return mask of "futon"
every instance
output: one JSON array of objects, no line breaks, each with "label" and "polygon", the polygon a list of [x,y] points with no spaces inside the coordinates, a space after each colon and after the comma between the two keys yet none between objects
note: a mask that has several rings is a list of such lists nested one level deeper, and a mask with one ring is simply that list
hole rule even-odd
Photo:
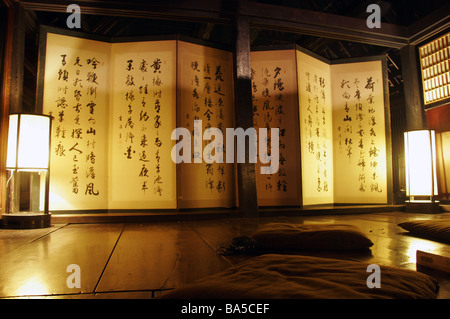
[{"label": "futon", "polygon": [[415,271],[385,266],[380,266],[380,288],[369,288],[368,279],[371,273],[368,269],[369,264],[355,261],[297,255],[267,254],[252,258],[216,274],[208,276],[195,282],[173,290],[161,296],[162,299],[355,299],[378,298],[401,299],[417,298],[424,299],[436,298],[438,287],[437,281],[429,276]]}]

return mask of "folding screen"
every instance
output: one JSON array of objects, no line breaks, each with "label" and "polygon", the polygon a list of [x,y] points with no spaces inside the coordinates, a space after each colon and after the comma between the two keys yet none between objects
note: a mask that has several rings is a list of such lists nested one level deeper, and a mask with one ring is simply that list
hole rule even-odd
[{"label": "folding screen", "polygon": [[[226,162],[227,147],[224,136],[227,128],[234,128],[233,63],[232,52],[177,39],[168,40],[115,42],[47,32],[42,58],[42,111],[54,117],[52,140],[50,199],[51,211],[92,210],[204,208],[237,206],[235,163]],[[331,62],[300,48],[280,50],[257,50],[251,53],[254,128],[270,129],[263,142],[269,147],[266,153],[259,152],[256,164],[258,206],[294,206],[343,203],[362,204],[390,202],[390,155],[389,110],[383,58],[373,58]],[[176,164],[172,157],[175,144],[185,139],[172,134],[175,128],[184,128],[189,142],[182,151],[184,162]],[[279,161],[271,174],[262,174],[260,169],[272,151],[278,151]],[[270,128],[279,128],[278,150],[273,146]]]},{"label": "folding screen", "polygon": [[[278,51],[256,51],[251,53],[253,116],[255,128],[279,128],[279,160],[278,171],[271,174],[261,174],[260,171],[261,161],[256,161],[258,206],[297,206],[301,204],[300,190],[301,182],[300,169],[298,119],[298,101],[295,56],[295,50],[280,50]],[[269,132],[267,140],[271,141]],[[259,154],[260,159],[265,154]]]},{"label": "folding screen", "polygon": [[[235,170],[234,163],[226,163],[225,134],[226,128],[234,128],[234,110],[232,53],[230,52],[187,42],[178,41],[178,84],[177,88],[178,100],[178,126],[189,129],[192,137],[191,163],[180,162],[178,172],[179,208],[232,207],[236,205],[235,192]],[[224,136],[220,142],[218,136],[208,138],[205,134],[208,128],[221,130]],[[223,151],[223,157],[221,161],[216,152]],[[216,146],[215,151],[207,152],[211,146]],[[193,127],[196,119],[198,127]]]},{"label": "folding screen", "polygon": [[108,208],[119,209],[176,208],[176,166],[172,161],[170,155],[173,144],[171,140],[171,133],[176,124],[176,40],[169,41],[154,41],[123,43],[115,43],[111,45],[111,73],[110,102],[109,106],[111,127],[110,131],[109,192],[109,203]]},{"label": "folding screen", "polygon": [[51,148],[50,189],[49,210],[105,209],[108,205],[108,176],[109,160],[108,156],[109,132],[110,127],[109,122],[110,83],[111,73],[110,66],[111,60],[110,45],[102,42],[48,33],[45,60],[44,90],[43,95],[43,112],[54,116]]},{"label": "folding screen", "polygon": [[[206,163],[177,165],[172,159],[171,152],[177,141],[171,139],[172,132],[178,125],[192,130],[195,118],[203,121],[202,132],[190,132],[203,134],[203,130],[209,127],[233,127],[232,57],[230,52],[177,40],[145,41],[117,43],[101,40],[94,40],[48,32],[46,37],[43,73],[42,111],[54,117],[52,140],[50,195],[50,211],[128,209],[170,209],[196,207],[235,207],[235,173],[233,163]],[[201,137],[202,148],[209,142]]]},{"label": "folding screen", "polygon": [[329,63],[296,50],[299,103],[299,113],[301,144],[302,174],[303,185],[302,190],[302,200],[304,205],[321,204],[327,204],[334,203],[333,134],[333,121],[331,96],[330,69]]},{"label": "folding screen", "polygon": [[383,58],[372,58],[331,62],[305,50],[296,49],[269,50],[252,52],[253,85],[253,99],[254,121],[256,126],[280,127],[280,168],[284,168],[272,176],[257,175],[258,187],[258,202],[259,206],[290,205],[347,204],[361,204],[386,203],[390,202],[390,145],[389,110],[385,74],[383,70]]},{"label": "folding screen", "polygon": [[381,61],[369,61],[330,65],[331,74],[330,79],[332,95],[334,175],[334,203],[388,203],[388,187],[387,142],[386,127],[390,127],[385,118],[385,113],[389,114],[385,99],[383,74]]}]

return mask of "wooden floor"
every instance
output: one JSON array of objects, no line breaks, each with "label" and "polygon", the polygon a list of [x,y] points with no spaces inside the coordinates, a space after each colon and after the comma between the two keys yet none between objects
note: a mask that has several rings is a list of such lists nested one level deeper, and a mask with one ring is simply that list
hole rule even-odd
[{"label": "wooden floor", "polygon": [[[261,225],[269,222],[282,221],[297,223],[345,223],[357,226],[372,240],[371,254],[360,255],[356,254],[334,255],[329,257],[352,258],[367,262],[416,270],[415,257],[417,249],[450,257],[450,245],[410,236],[396,224],[401,222],[418,219],[450,218],[450,213],[434,214],[416,214],[401,212],[380,212],[368,214],[334,215],[294,217],[263,217],[256,219],[234,218],[194,221],[135,223],[57,224],[45,229],[21,230],[0,229],[0,298],[154,298],[167,291],[208,275],[219,272],[249,257],[216,255],[216,249],[220,244],[229,241],[234,237],[249,235]],[[68,288],[67,279],[70,274],[67,270],[69,264],[79,265],[81,272],[81,288]],[[441,282],[440,298],[450,299],[450,281],[446,277]]]}]

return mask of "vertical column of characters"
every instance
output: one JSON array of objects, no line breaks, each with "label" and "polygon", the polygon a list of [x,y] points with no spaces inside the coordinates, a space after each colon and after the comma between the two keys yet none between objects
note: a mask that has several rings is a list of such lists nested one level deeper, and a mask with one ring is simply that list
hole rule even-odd
[{"label": "vertical column of characters", "polygon": [[364,112],[365,108],[361,100],[361,92],[359,86],[360,80],[357,78],[355,78],[352,84],[354,85],[353,92],[353,96],[354,112],[354,119],[356,123],[357,127],[355,134],[355,137],[357,141],[357,146],[359,154],[357,165],[361,168],[358,176],[359,188],[359,192],[365,192],[367,188],[366,163],[366,151],[365,126],[363,122],[365,116]]},{"label": "vertical column of characters", "polygon": [[[223,123],[226,119],[224,108],[224,99],[228,99],[224,91],[222,86],[225,85],[225,76],[222,72],[228,72],[223,67],[221,63],[217,62],[214,66],[214,89],[212,93],[208,98],[207,106],[211,109],[212,107],[215,113],[214,118],[214,126],[222,132],[225,132],[226,128]],[[208,180],[209,188],[213,187],[217,193],[225,192],[226,188],[225,171],[225,164],[216,162],[214,165],[214,184],[211,184],[211,180]],[[223,159],[226,158],[226,150],[222,142],[221,145],[217,145],[215,152],[221,152]],[[205,72],[205,77],[208,78],[210,70],[210,63],[206,63],[204,68]],[[208,117],[208,124],[210,119]],[[212,100],[210,99],[212,94]],[[210,115],[213,115],[211,111]]]},{"label": "vertical column of characters", "polygon": [[352,163],[354,156],[354,147],[353,128],[354,108],[351,108],[351,104],[350,100],[351,96],[350,85],[350,81],[344,78],[340,81],[339,86],[340,90],[339,95],[342,97],[344,106],[344,117],[339,117],[339,125],[337,129],[339,133],[338,136],[338,146],[340,150],[344,153],[348,160],[348,163]]},{"label": "vertical column of characters", "polygon": [[300,126],[303,126],[303,131],[302,135],[304,136],[306,142],[307,148],[307,152],[310,157],[315,155],[315,146],[316,144],[314,140],[313,133],[314,128],[313,127],[313,121],[314,109],[312,106],[313,99],[312,98],[312,93],[311,74],[308,70],[304,73],[305,75],[306,83],[303,85],[305,86],[306,98],[305,96],[307,102],[306,107],[306,112],[307,116],[304,117],[303,122]]},{"label": "vertical column of characters", "polygon": [[[216,116],[215,108],[211,96],[212,90],[216,90],[215,82],[217,78],[221,79],[221,73],[220,68],[216,72],[217,74],[215,78],[211,73],[211,65],[205,61],[203,66],[197,64],[197,61],[193,61],[191,64],[194,70],[198,72],[198,77],[196,74],[194,78],[196,86],[200,85],[201,107],[201,114],[202,124],[205,119],[206,123],[204,127],[205,130],[209,129],[214,126],[211,122]],[[212,154],[207,152],[203,152],[205,164],[205,188],[212,192],[215,190],[215,176],[214,167],[215,165],[212,161]],[[202,150],[211,141],[204,139],[202,145]]]},{"label": "vertical column of characters", "polygon": [[368,126],[366,130],[366,138],[368,143],[370,140],[370,145],[368,151],[368,157],[370,173],[370,192],[376,192],[381,193],[383,192],[383,188],[380,181],[380,177],[377,171],[379,167],[380,146],[378,146],[375,140],[378,133],[379,135],[378,129],[380,124],[378,122],[378,112],[375,103],[375,98],[374,94],[376,81],[373,80],[373,76],[369,76],[366,80],[364,88],[366,91],[367,96],[366,100],[365,100],[367,104],[366,111]]},{"label": "vertical column of characters", "polygon": [[[101,62],[94,56],[86,59],[87,68],[86,81],[86,99],[88,100],[85,112],[87,116],[86,127],[86,140],[85,149],[87,154],[85,159],[86,165],[85,175],[86,181],[85,195],[98,196],[100,192],[94,183],[96,176],[96,169],[98,165],[97,160],[96,162],[97,155],[95,151],[97,129],[99,129],[97,124],[98,120],[97,89],[99,85],[99,81],[106,80],[98,77],[97,72],[97,67]],[[80,94],[79,90],[75,90],[74,95]]]},{"label": "vertical column of characters", "polygon": [[[133,163],[137,155],[136,153],[139,148],[136,135],[138,121],[136,117],[136,104],[138,103],[136,100],[136,84],[133,60],[131,56],[127,56],[129,57],[117,63],[118,67],[124,68],[126,72],[121,80],[125,89],[125,93],[122,98],[123,99],[120,103],[119,120],[121,124],[119,124],[123,131],[119,134],[124,144],[124,150],[123,154],[129,164],[123,167],[123,169],[127,170],[135,168],[136,169]],[[146,175],[145,166],[140,167],[138,172],[134,171],[129,173],[135,174],[141,177]],[[134,188],[139,189],[140,186],[133,185]]]},{"label": "vertical column of characters", "polygon": [[[327,80],[323,77],[319,77],[319,103],[320,113],[318,122],[319,126],[318,130],[319,130],[318,136],[321,147],[321,153],[319,153],[319,173],[321,180],[317,182],[319,191],[322,191],[328,193],[330,190],[329,186],[330,180],[329,174],[333,172],[328,172],[330,151],[328,147],[328,134],[332,134],[327,130],[329,117],[328,118],[327,113],[326,106],[328,105],[327,96],[325,92],[328,88]],[[321,182],[322,184],[318,183]]]},{"label": "vertical column of characters", "polygon": [[[51,105],[48,113],[55,118],[54,125],[54,133],[53,140],[56,141],[52,143],[54,147],[52,160],[53,166],[58,166],[62,164],[67,155],[67,143],[66,141],[71,134],[66,132],[69,130],[69,126],[65,118],[66,112],[69,106],[69,98],[68,91],[73,92],[69,86],[69,72],[67,64],[67,53],[63,52],[60,55],[60,63],[57,75],[57,98],[54,105]],[[78,194],[80,189],[80,183],[78,175],[78,166],[74,164],[68,174],[71,178],[66,184],[71,184],[71,190],[72,194]],[[81,104],[77,103],[75,106],[75,112],[80,112]],[[73,160],[74,162],[78,161],[75,153]]]},{"label": "vertical column of characters", "polygon": [[[153,149],[155,159],[153,169],[153,194],[159,197],[163,195],[164,190],[163,186],[164,182],[161,171],[161,148],[163,144],[160,133],[160,129],[165,123],[163,124],[161,107],[162,107],[161,103],[163,96],[163,92],[161,88],[163,84],[160,76],[163,74],[164,68],[162,68],[163,62],[159,57],[155,57],[150,67],[151,73],[153,74],[152,83],[152,92],[154,101],[153,118],[153,127],[156,131],[153,143],[154,151]],[[147,139],[145,133],[142,138],[141,145],[145,148]],[[144,108],[146,104],[143,96],[142,105]],[[146,116],[145,112],[142,116]]]},{"label": "vertical column of characters", "polygon": [[326,81],[324,77],[320,76],[315,73],[311,74],[307,72],[306,76],[308,80],[306,90],[308,93],[308,123],[309,133],[308,150],[314,158],[317,165],[316,170],[317,181],[316,190],[319,193],[329,191],[327,158],[328,154],[327,137],[328,132],[326,128],[327,124],[326,107],[326,96],[325,92],[326,86]]},{"label": "vertical column of characters", "polygon": [[[264,89],[261,80],[263,73],[262,69],[258,67],[258,68],[251,68],[252,92],[252,104],[253,124],[256,129],[267,125],[266,120],[266,114],[264,111],[263,103],[264,97],[267,94]],[[272,187],[270,181],[266,180],[271,177],[268,175],[264,177],[264,188],[266,192],[272,192]],[[261,174],[257,174],[257,180],[262,178]]]},{"label": "vertical column of characters", "polygon": [[[285,150],[286,152],[286,136],[287,134],[284,121],[284,99],[283,95],[284,87],[282,68],[277,65],[273,69],[273,95],[272,99],[274,104],[274,115],[276,119],[278,124],[271,127],[279,127],[279,143],[278,147],[274,147],[274,151],[279,151],[279,163],[277,175],[277,184],[276,191],[285,193],[288,192],[288,184],[286,170],[286,164],[287,160]],[[268,137],[267,145],[272,151],[271,144],[272,146],[271,138]]]},{"label": "vertical column of characters", "polygon": [[[148,189],[149,177],[149,166],[150,160],[147,153],[149,144],[148,129],[147,124],[150,118],[150,111],[146,100],[149,94],[149,87],[146,75],[148,71],[148,62],[143,58],[140,59],[133,56],[128,61],[127,59],[128,65],[127,70],[133,74],[134,90],[129,92],[130,96],[129,97],[133,104],[133,111],[140,115],[135,115],[136,127],[136,137],[137,142],[135,146],[137,154],[133,160],[137,163],[136,167],[138,176],[137,180],[140,182],[136,186],[136,191],[139,190],[145,194]],[[138,70],[131,72],[134,68],[133,63],[137,65],[136,67]]]},{"label": "vertical column of characters", "polygon": [[202,140],[202,129],[199,130],[196,125],[195,126],[196,121],[201,121],[203,116],[202,103],[200,96],[201,92],[200,67],[199,61],[193,58],[190,62],[191,78],[190,88],[192,97],[191,104],[191,108],[187,110],[186,115],[186,128],[192,129],[192,136],[194,139],[192,158],[192,163],[201,163],[203,154],[202,152],[203,146],[203,142],[198,142]]},{"label": "vertical column of characters", "polygon": [[[271,73],[267,65],[252,70],[252,90],[253,112],[253,119],[255,128],[266,128],[270,133],[270,128],[274,127],[278,124],[275,118],[275,112],[274,107],[271,103],[272,93],[269,84],[272,84],[270,80],[273,75]],[[264,188],[265,192],[270,193],[274,192],[276,189],[277,181],[273,179],[273,174],[267,174],[263,175],[259,174],[257,178],[264,179]],[[259,160],[258,162],[265,161],[270,154],[268,154],[268,149],[271,149],[270,138],[267,134],[265,142],[267,146],[265,154],[258,154]],[[274,91],[276,87],[274,84]]]}]

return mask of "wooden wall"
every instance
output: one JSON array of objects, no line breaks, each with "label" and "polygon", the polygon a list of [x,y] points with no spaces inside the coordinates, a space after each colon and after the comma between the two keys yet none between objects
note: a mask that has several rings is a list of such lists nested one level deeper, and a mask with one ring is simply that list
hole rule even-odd
[{"label": "wooden wall", "polygon": [[441,201],[450,201],[450,122],[450,103],[426,110],[428,128],[436,131],[437,149],[437,177],[438,181],[439,197]]},{"label": "wooden wall", "polygon": [[394,203],[397,204],[404,203],[405,199],[405,189],[406,185],[405,176],[405,167],[404,144],[403,134],[406,130],[406,112],[403,94],[396,94],[390,97],[391,115],[392,150],[392,163],[393,193]]},{"label": "wooden wall", "polygon": [[436,130],[434,131],[438,132],[443,132],[450,131],[450,103],[441,106],[430,109],[426,111],[428,128]]},{"label": "wooden wall", "polygon": [[[4,95],[4,69],[5,54],[6,40],[8,17],[8,12],[6,7],[0,7],[0,76],[0,88],[1,86],[0,95],[1,108],[0,111],[0,135],[2,136],[7,132],[6,129],[5,118],[8,114],[7,110],[2,106],[5,104]],[[5,195],[4,190],[5,192],[5,171],[6,151],[3,145],[2,139],[0,141],[0,204],[0,211],[4,212],[3,211]]]}]

